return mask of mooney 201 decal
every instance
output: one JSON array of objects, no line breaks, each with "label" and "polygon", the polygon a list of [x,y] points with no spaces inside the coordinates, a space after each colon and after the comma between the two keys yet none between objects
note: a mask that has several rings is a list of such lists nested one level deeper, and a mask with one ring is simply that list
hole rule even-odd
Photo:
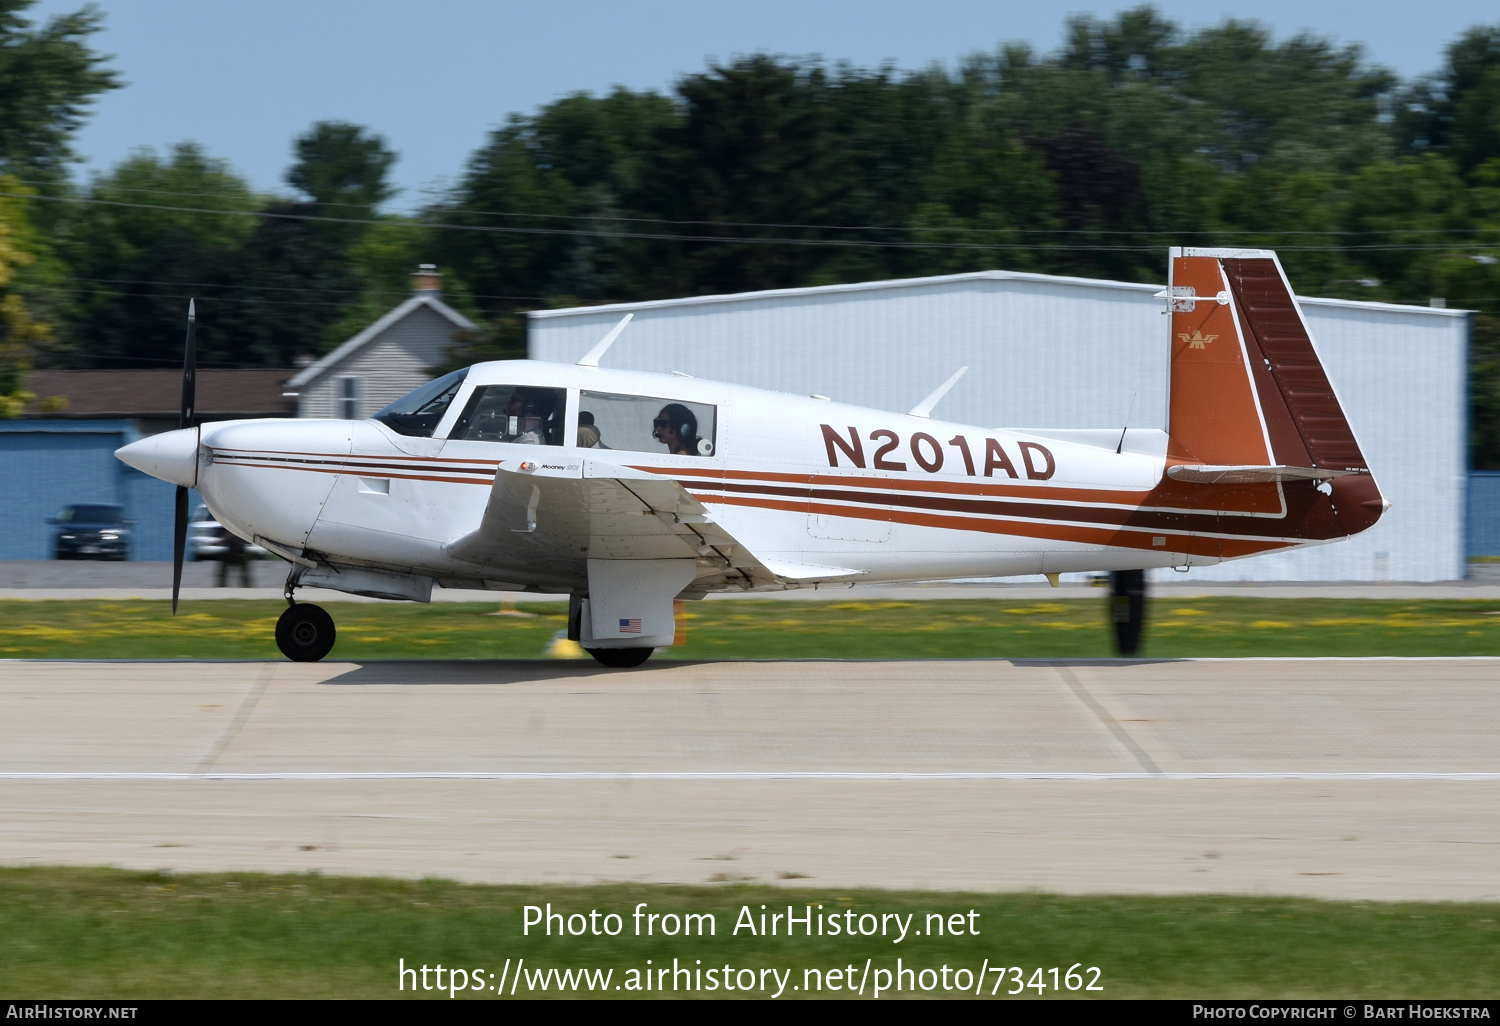
[{"label": "mooney 201 decal", "polygon": [[1141,570],[1186,567],[1345,538],[1371,527],[1387,507],[1340,407],[1278,260],[1270,251],[1173,250],[1168,290],[1171,354],[1167,431],[1091,432],[1000,430],[934,421],[930,412],[957,374],[906,416],[698,379],[604,369],[598,363],[625,320],[575,366],[516,361],[479,364],[433,381],[364,421],[257,420],[193,426],[191,325],[185,374],[183,428],[137,441],[116,454],[131,466],[178,485],[177,597],[187,488],[196,486],[220,524],[291,562],[277,643],[293,660],[321,659],[333,646],[334,626],[326,611],[294,599],[297,587],[315,585],[361,595],[427,601],[434,586],[569,593],[570,635],[604,665],[631,667],[674,639],[674,600],[719,591],[1091,571],[1115,572],[1126,648],[1139,624]]}]

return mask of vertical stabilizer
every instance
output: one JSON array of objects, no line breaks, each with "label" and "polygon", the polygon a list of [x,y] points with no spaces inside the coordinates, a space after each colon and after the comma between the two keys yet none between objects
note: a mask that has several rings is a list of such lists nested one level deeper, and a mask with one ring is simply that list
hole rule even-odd
[{"label": "vertical stabilizer", "polygon": [[1273,462],[1269,439],[1263,422],[1248,349],[1236,322],[1236,305],[1217,251],[1172,249],[1168,296],[1171,320],[1171,375],[1169,393],[1169,456],[1179,459],[1214,465],[1267,465]]},{"label": "vertical stabilizer", "polygon": [[1169,391],[1169,476],[1179,481],[1304,482],[1307,488],[1315,483],[1330,496],[1336,534],[1353,534],[1372,526],[1386,507],[1317,351],[1280,263],[1270,250],[1171,249],[1168,300],[1171,316],[1171,365]]}]

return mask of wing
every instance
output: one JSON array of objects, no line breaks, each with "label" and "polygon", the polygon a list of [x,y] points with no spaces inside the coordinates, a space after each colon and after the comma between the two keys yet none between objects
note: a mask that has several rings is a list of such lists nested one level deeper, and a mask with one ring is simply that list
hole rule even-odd
[{"label": "wing", "polygon": [[617,465],[585,460],[529,472],[499,468],[480,527],[444,546],[449,555],[483,568],[483,576],[528,581],[565,591],[587,585],[587,559],[697,559],[698,575],[688,593],[728,589],[759,590],[780,589],[859,576],[867,571],[757,558],[748,547],[715,522],[710,512],[675,481]]}]

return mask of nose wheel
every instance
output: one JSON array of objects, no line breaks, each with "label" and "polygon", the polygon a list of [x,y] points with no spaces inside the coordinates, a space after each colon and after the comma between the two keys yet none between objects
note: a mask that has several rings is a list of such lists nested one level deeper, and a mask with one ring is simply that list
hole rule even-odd
[{"label": "nose wheel", "polygon": [[307,602],[289,606],[278,619],[275,634],[277,645],[285,656],[294,661],[314,662],[323,659],[331,650],[337,637],[333,618],[321,607]]}]

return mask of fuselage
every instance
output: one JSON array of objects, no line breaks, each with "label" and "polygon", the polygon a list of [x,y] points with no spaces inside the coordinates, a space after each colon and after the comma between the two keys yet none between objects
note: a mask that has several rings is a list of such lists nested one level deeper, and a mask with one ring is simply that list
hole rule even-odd
[{"label": "fuselage", "polygon": [[455,556],[448,546],[474,530],[486,511],[497,472],[522,470],[541,477],[583,477],[622,467],[679,482],[723,529],[760,558],[848,569],[863,583],[1201,565],[1354,533],[1318,504],[1332,501],[1309,482],[1210,487],[1167,480],[1167,443],[1162,432],[1133,432],[1130,446],[1087,444],[1076,434],[982,428],[694,378],[509,360],[470,367],[437,415],[361,420],[263,420],[216,423],[158,438],[157,453],[191,446],[197,457],[141,467],[180,484],[195,484],[218,521],[244,538],[323,563],[426,576],[446,586],[579,590],[586,586],[589,551],[553,553],[547,561],[480,566]]}]

